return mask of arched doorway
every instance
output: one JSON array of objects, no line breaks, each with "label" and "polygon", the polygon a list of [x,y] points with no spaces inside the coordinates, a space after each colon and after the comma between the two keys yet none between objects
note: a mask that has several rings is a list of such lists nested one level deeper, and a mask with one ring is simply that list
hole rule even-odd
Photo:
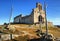
[{"label": "arched doorway", "polygon": [[40,15],[39,14],[38,21],[39,22],[44,23],[44,18]]}]

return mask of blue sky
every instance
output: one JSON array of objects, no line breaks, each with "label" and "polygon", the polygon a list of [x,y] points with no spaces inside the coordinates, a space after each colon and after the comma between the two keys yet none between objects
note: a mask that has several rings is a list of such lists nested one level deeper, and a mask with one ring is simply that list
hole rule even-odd
[{"label": "blue sky", "polygon": [[[0,24],[2,24],[6,22],[7,24],[9,22],[9,18],[11,9],[11,5],[13,5],[13,12],[11,22],[13,22],[14,17],[20,14],[27,15],[29,15],[34,7],[35,9],[36,7],[36,2],[40,2],[42,5],[43,7],[44,3],[44,0],[0,0]],[[47,8],[47,17],[48,21],[54,22],[52,23],[55,25],[60,25],[60,0],[46,0]]]}]

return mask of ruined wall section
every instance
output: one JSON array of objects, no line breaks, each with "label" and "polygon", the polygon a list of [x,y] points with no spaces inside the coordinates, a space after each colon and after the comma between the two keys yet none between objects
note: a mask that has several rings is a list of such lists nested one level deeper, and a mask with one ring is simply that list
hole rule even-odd
[{"label": "ruined wall section", "polygon": [[14,19],[14,23],[22,23],[33,24],[34,22],[34,13],[33,15],[34,11],[32,11],[30,15],[23,16],[21,15],[15,17]]}]

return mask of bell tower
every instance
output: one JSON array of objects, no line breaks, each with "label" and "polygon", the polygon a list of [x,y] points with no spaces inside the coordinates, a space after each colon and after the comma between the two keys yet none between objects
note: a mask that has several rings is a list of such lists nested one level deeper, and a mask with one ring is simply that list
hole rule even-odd
[{"label": "bell tower", "polygon": [[36,3],[36,8],[40,9],[39,10],[39,11],[42,10],[42,5],[40,3]]}]

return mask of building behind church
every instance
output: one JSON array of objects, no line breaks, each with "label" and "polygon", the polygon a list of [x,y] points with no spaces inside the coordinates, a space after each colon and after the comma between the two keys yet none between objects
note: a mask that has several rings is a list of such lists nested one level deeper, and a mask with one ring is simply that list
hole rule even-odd
[{"label": "building behind church", "polygon": [[43,9],[42,10],[42,5],[40,3],[36,3],[36,8],[34,9],[32,9],[32,11],[30,15],[22,16],[22,14],[19,15],[14,18],[14,23],[23,23],[30,24],[39,23],[41,20],[41,23],[45,23],[45,13]]}]

